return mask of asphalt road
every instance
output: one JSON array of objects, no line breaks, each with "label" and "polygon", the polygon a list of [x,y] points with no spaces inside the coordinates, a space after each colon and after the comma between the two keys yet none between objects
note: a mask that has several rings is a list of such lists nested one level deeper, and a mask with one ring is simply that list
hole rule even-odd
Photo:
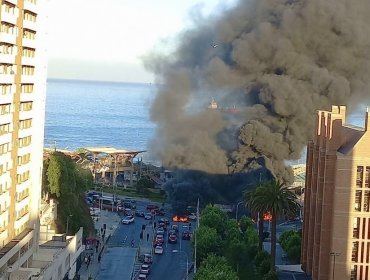
[{"label": "asphalt road", "polygon": [[[154,255],[154,259],[148,279],[153,280],[161,280],[165,279],[178,280],[186,279],[186,274],[187,262],[190,269],[192,262],[192,252],[190,242],[189,240],[181,240],[182,231],[186,229],[182,226],[188,225],[188,223],[176,223],[179,227],[178,240],[176,244],[172,244],[168,243],[168,229],[165,233],[165,239],[163,255]],[[140,238],[140,233],[143,225],[145,225],[147,231],[151,221],[135,216],[135,220],[134,223],[128,225],[120,224],[115,232],[108,241],[108,249],[104,257],[104,258],[108,260],[104,265],[104,271],[112,271],[109,276],[109,279],[122,279],[122,275],[119,268],[120,263],[117,259],[117,253],[118,251],[125,256],[131,256],[131,260],[133,258],[131,253],[133,249],[138,249]],[[136,201],[137,210],[146,211],[146,206],[149,202],[140,201]],[[131,266],[124,269],[134,271],[135,269],[132,261],[128,261],[124,263],[122,262],[121,266]],[[168,218],[172,223],[171,219],[174,214],[170,212],[170,209],[167,205],[166,210],[166,214],[164,217]],[[155,220],[155,223],[164,216],[158,216]],[[144,234],[144,240],[141,242],[146,242],[146,231]],[[131,247],[131,241],[134,240],[134,248]],[[191,229],[194,229],[195,225],[193,221]],[[121,248],[116,250],[111,248]],[[178,250],[175,252],[172,250]]]}]

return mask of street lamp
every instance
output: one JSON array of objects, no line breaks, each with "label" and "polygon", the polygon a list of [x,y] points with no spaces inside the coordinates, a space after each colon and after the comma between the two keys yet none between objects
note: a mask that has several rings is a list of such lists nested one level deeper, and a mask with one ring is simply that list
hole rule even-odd
[{"label": "street lamp", "polygon": [[68,234],[69,226],[69,218],[73,216],[72,214],[71,214],[67,216],[67,220],[66,231],[66,236]]},{"label": "street lamp", "polygon": [[238,221],[238,208],[240,204],[244,202],[245,201],[241,201],[237,204],[236,211],[236,221]]},{"label": "street lamp", "polygon": [[173,253],[184,253],[186,256],[187,263],[186,264],[186,280],[188,280],[189,263],[188,255],[185,251],[179,250],[172,250]]},{"label": "street lamp", "polygon": [[333,257],[333,264],[332,275],[332,279],[334,280],[335,278],[335,271],[336,257],[340,256],[341,253],[335,252],[330,252],[330,256]]}]

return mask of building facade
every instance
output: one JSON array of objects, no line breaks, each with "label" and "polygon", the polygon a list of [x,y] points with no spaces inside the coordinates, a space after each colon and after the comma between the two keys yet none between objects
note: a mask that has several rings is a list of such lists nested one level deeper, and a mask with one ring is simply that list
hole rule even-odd
[{"label": "building facade", "polygon": [[369,265],[370,261],[370,134],[370,119],[368,111],[365,118],[365,128],[357,127],[346,124],[346,108],[342,106],[333,106],[331,112],[323,111],[318,112],[316,122],[316,128],[313,141],[308,144],[307,155],[303,237],[301,254],[302,268],[305,272],[311,275],[313,280],[363,280],[370,279]]},{"label": "building facade", "polygon": [[0,275],[5,275],[22,267],[27,267],[32,260],[32,255],[38,246],[39,226],[39,209],[41,194],[43,146],[44,132],[46,80],[46,54],[44,41],[46,32],[42,30],[46,25],[45,0],[1,0],[0,7],[0,163]]}]

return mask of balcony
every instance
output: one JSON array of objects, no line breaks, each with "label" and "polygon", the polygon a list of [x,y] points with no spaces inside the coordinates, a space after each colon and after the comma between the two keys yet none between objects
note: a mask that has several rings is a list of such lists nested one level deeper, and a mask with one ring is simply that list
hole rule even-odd
[{"label": "balcony", "polygon": [[0,37],[2,42],[11,44],[15,45],[16,43],[16,36],[15,32],[14,34],[2,32],[0,32]]},{"label": "balcony", "polygon": [[34,115],[32,110],[30,111],[21,111],[19,116],[20,120],[23,120],[33,118],[33,114]]},{"label": "balcony", "polygon": [[22,41],[23,46],[32,48],[36,48],[36,40],[32,39],[23,38],[23,43]]},{"label": "balcony", "polygon": [[26,0],[25,2],[24,0],[24,10],[27,10],[32,12],[36,14],[38,13],[37,5],[35,5],[35,4],[31,2]]},{"label": "balcony", "polygon": [[31,213],[27,212],[26,213],[15,221],[14,225],[15,229],[18,229],[23,225],[29,221],[30,217],[30,214]]},{"label": "balcony", "polygon": [[21,233],[13,239],[10,242],[0,249],[0,267],[3,267],[14,255],[18,253],[23,246],[29,241],[32,239],[34,230],[33,229],[29,229],[27,228]]},{"label": "balcony", "polygon": [[36,66],[34,65],[36,65],[36,61],[34,57],[29,57],[23,56],[22,59],[22,65]]},{"label": "balcony", "polygon": [[37,31],[37,23],[29,20],[24,20],[23,23],[23,27],[30,30]]},{"label": "balcony", "polygon": [[[21,75],[21,83],[28,83],[28,84],[36,82],[35,81],[35,75]],[[26,64],[23,62],[23,58],[22,60],[22,64]]]},{"label": "balcony", "polygon": [[1,83],[12,84],[14,83],[14,74],[0,74],[0,79]]},{"label": "balcony", "polygon": [[28,205],[30,201],[29,194],[26,195],[28,196],[26,196],[21,200],[19,201],[21,202],[17,202],[15,206],[15,210],[18,211],[25,207],[27,205]]},{"label": "balcony", "polygon": [[5,22],[10,23],[14,25],[18,24],[17,23],[17,21],[18,13],[15,12],[14,14],[5,11],[5,7],[3,6],[1,10],[1,20]]},{"label": "balcony", "polygon": [[[16,52],[13,53],[15,54],[8,54],[0,53],[0,63],[15,64],[15,62]],[[0,33],[0,37],[2,37],[2,34],[5,34],[3,33]]]}]

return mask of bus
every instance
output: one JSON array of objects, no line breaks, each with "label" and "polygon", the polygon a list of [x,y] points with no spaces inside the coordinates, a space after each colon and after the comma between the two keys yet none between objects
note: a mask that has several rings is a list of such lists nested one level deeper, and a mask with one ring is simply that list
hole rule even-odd
[{"label": "bus", "polygon": [[117,201],[114,200],[113,197],[101,196],[103,197],[99,197],[94,200],[94,207],[97,208],[104,210],[113,211],[117,211],[119,210],[119,206],[117,202]]}]

